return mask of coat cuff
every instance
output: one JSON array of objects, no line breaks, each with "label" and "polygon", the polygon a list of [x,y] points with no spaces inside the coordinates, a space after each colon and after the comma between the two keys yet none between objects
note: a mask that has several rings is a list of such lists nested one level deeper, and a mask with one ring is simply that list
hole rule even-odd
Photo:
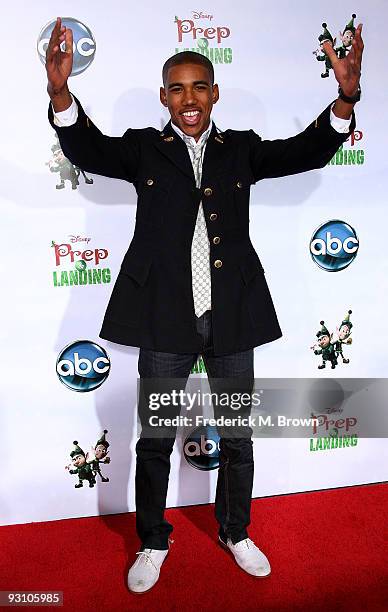
[{"label": "coat cuff", "polygon": [[354,130],[356,126],[356,123],[354,110],[352,111],[352,115],[350,120],[344,120],[338,119],[341,121],[349,121],[348,131],[338,130],[332,125],[331,119],[332,111],[332,107],[335,102],[335,100],[329,104],[323,112],[319,115],[315,121],[310,127],[314,127],[316,129],[329,129],[331,135],[339,139],[341,142],[347,138]]},{"label": "coat cuff", "polygon": [[[48,119],[53,129],[59,132],[63,130],[69,130],[77,128],[89,127],[89,123],[90,121],[86,115],[79,100],[72,94],[73,101],[72,105],[67,109],[61,113],[55,113],[53,109],[51,101],[49,102],[48,111]],[[72,124],[62,125],[58,125],[58,122],[55,121],[56,116],[69,112],[74,103],[75,107],[73,112],[76,113],[76,120]]]},{"label": "coat cuff", "polygon": [[339,133],[345,133],[349,134],[349,130],[351,122],[351,118],[349,119],[344,119],[336,116],[333,111],[333,107],[335,103],[334,102],[331,106],[330,113],[330,122],[332,127]]},{"label": "coat cuff", "polygon": [[53,117],[54,124],[58,127],[68,127],[76,123],[78,115],[78,107],[76,103],[72,94],[70,94],[72,101],[71,105],[63,111],[55,112],[54,106],[52,109],[53,113]]}]

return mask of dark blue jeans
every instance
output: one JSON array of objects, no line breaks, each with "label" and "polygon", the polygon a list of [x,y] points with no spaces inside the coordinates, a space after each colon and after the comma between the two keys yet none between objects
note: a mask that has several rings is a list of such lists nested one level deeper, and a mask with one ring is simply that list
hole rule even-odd
[{"label": "dark blue jeans", "polygon": [[[233,428],[233,435],[228,436],[228,429],[219,429],[220,439],[220,457],[215,504],[215,515],[219,525],[219,535],[225,541],[229,536],[234,544],[247,537],[247,527],[250,523],[250,512],[254,470],[252,442],[251,437],[252,431],[249,427]],[[168,549],[168,538],[173,529],[172,525],[165,520],[164,516],[170,468],[170,457],[174,443],[175,431],[167,437],[151,438],[144,434],[146,427],[140,415],[143,427],[142,432],[136,446],[136,528],[143,548]],[[222,392],[218,379],[229,379],[241,377],[244,381],[245,389],[247,380],[251,391],[254,377],[253,349],[223,356],[213,356],[211,313],[210,309],[197,319],[197,330],[203,341],[202,355],[208,376],[211,391]],[[139,353],[138,370],[141,379],[154,378],[181,378],[183,390],[191,370],[197,359],[198,354],[177,354],[150,350],[141,348]],[[218,388],[214,389],[211,381],[217,378]],[[217,418],[217,407],[213,408]],[[181,411],[178,406],[176,415]],[[246,413],[250,414],[250,405]]]}]

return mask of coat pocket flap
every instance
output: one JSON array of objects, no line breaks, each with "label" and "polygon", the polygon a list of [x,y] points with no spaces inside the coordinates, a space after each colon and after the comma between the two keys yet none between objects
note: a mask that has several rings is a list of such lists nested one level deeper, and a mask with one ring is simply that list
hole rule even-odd
[{"label": "coat pocket flap", "polygon": [[264,274],[264,270],[262,266],[259,258],[256,253],[251,253],[246,256],[243,259],[240,263],[240,267],[243,278],[245,283],[247,284],[259,273]]},{"label": "coat pocket flap", "polygon": [[147,280],[148,276],[152,263],[152,258],[143,255],[139,256],[134,256],[132,253],[125,256],[121,266],[120,272],[132,278],[136,281],[138,285],[143,286]]}]

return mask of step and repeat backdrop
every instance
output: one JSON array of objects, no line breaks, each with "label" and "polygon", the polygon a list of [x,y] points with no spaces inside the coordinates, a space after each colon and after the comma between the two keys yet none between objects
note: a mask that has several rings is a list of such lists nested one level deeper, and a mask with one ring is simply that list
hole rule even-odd
[{"label": "step and repeat backdrop", "polygon": [[[70,86],[94,122],[105,134],[121,136],[128,127],[163,127],[170,117],[159,101],[162,65],[168,56],[187,49],[206,55],[213,63],[221,95],[212,115],[219,129],[253,129],[265,139],[286,138],[305,128],[336,96],[337,84],[318,44],[325,27],[340,48],[346,31],[362,21],[365,50],[362,71],[363,100],[356,107],[356,130],[324,168],[296,176],[259,182],[251,189],[250,236],[263,264],[283,332],[282,339],[255,349],[255,377],[322,380],[386,378],[387,369],[388,260],[386,250],[388,164],[386,150],[388,91],[384,44],[388,10],[385,0],[315,4],[302,0],[291,5],[285,0],[227,3],[216,0],[200,6],[185,2],[131,3],[121,1],[85,3],[43,0],[22,10],[18,2],[8,6],[1,41],[3,94],[0,99],[2,122],[0,200],[2,212],[2,299],[1,404],[2,464],[0,522],[5,524],[134,511],[137,371],[138,348],[109,344],[98,336],[108,299],[133,233],[136,210],[136,192],[131,184],[86,173],[66,159],[47,119],[48,100],[44,62],[46,46],[57,14],[73,29],[75,61]],[[386,480],[387,451],[384,438],[362,438],[355,422],[341,418],[346,391],[340,401],[323,407],[322,426],[303,438],[263,438],[254,440],[256,497]],[[213,502],[218,462],[217,432],[213,428],[191,431],[180,428],[172,459],[168,506]],[[200,355],[189,378],[208,380]],[[365,412],[373,408],[373,394],[365,395]],[[322,367],[322,348],[328,360]]]}]

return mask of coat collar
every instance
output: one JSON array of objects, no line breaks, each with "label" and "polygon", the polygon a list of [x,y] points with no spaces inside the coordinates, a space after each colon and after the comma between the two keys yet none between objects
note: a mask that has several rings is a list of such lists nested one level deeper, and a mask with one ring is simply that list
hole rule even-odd
[{"label": "coat collar", "polygon": [[[190,157],[185,143],[172,127],[170,120],[159,134],[159,139],[155,144],[159,151],[168,158],[185,174],[191,178],[195,184],[194,174]],[[202,184],[207,184],[215,174],[218,174],[218,169],[222,164],[225,154],[229,151],[228,140],[217,128],[213,120],[212,128],[207,141],[204,157],[202,171]]]},{"label": "coat collar", "polygon": [[[211,119],[209,126],[206,131],[202,134],[198,142],[199,142],[205,138],[207,142],[207,140],[211,132],[211,130],[213,126],[213,122]],[[175,126],[170,120],[170,125],[173,130],[184,140],[185,140],[186,136],[178,126]],[[191,137],[189,138],[190,142],[191,142],[195,143],[195,139]]]}]

